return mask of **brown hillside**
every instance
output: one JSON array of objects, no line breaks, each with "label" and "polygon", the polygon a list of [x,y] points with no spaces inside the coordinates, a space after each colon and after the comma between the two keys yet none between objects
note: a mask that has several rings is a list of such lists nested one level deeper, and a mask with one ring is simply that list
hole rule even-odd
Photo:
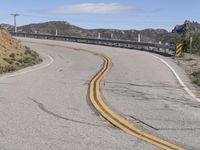
[{"label": "brown hillside", "polygon": [[20,42],[13,38],[12,37],[5,29],[1,28],[0,31],[0,73],[8,72],[13,71],[29,66],[39,63],[41,60],[36,52],[32,51],[27,47],[21,45]]},{"label": "brown hillside", "polygon": [[23,56],[25,52],[25,48],[20,45],[18,41],[12,38],[11,36],[6,30],[2,29],[0,31],[0,62],[1,66],[4,66],[9,64],[6,60],[5,62],[5,58],[9,58],[9,57],[12,53],[16,55],[16,57],[20,58],[21,57]]}]

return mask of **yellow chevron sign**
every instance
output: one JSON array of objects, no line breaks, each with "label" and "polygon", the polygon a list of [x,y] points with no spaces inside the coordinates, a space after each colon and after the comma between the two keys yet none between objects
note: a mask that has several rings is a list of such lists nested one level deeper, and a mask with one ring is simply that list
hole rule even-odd
[{"label": "yellow chevron sign", "polygon": [[183,51],[183,44],[177,43],[176,46],[176,56],[180,57],[181,55],[182,57]]}]

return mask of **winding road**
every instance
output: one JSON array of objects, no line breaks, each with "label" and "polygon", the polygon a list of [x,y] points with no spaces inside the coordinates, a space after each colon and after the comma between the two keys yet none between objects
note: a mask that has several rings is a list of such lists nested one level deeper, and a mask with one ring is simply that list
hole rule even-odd
[{"label": "winding road", "polygon": [[[118,150],[125,149],[144,150],[167,149],[171,150],[180,149],[188,149],[195,150],[200,149],[200,104],[195,98],[188,93],[174,74],[169,68],[170,65],[184,84],[195,94],[196,94],[184,71],[169,58],[141,51],[92,45],[80,44],[67,42],[20,38],[23,44],[40,53],[44,60],[41,64],[21,70],[17,72],[0,76],[0,150],[66,150],[89,149],[94,150],[109,149]],[[158,59],[164,60],[169,66],[168,66]]]}]

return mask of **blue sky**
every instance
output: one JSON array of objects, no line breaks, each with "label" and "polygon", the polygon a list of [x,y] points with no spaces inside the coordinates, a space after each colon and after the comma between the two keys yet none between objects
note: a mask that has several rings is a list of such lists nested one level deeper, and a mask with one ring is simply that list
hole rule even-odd
[{"label": "blue sky", "polygon": [[19,13],[20,15],[17,20],[17,24],[20,25],[50,21],[55,20],[67,21],[73,24],[81,27],[90,29],[95,28],[106,28],[129,29],[161,28],[167,29],[170,32],[176,24],[182,24],[186,20],[190,20],[200,22],[200,0],[114,0],[104,0],[100,1],[94,0],[32,0],[21,0],[15,1],[11,0],[1,1],[0,8],[0,23],[6,23],[13,24],[13,20],[10,14],[13,13]]}]

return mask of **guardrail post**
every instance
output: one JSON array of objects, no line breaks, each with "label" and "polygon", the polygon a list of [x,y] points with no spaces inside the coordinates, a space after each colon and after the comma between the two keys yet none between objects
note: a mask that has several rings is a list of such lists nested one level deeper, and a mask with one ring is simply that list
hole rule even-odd
[{"label": "guardrail post", "polygon": [[190,54],[192,54],[192,45],[193,39],[191,35],[190,40]]}]

